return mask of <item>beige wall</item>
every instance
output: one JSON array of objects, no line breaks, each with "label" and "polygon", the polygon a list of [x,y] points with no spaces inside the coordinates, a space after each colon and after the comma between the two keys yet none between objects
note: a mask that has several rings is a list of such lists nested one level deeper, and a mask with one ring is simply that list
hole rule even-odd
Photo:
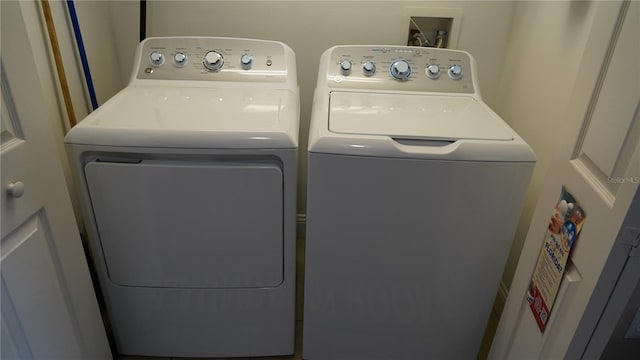
[{"label": "beige wall", "polygon": [[115,28],[120,27],[111,20],[116,19],[124,24],[132,20],[131,14],[125,13],[112,14],[109,1],[84,1],[74,1],[75,6],[82,34],[83,41],[90,67],[98,104],[103,104],[125,85],[121,80],[121,68],[117,48]]},{"label": "beige wall", "polygon": [[[140,2],[137,0],[109,0],[109,5],[111,28],[113,33],[118,63],[120,67],[120,82],[123,87],[128,83],[132,72],[133,62],[136,48],[139,43],[140,23],[139,25],[140,11]],[[118,76],[114,73],[114,78]]]},{"label": "beige wall", "polygon": [[[528,229],[530,220],[536,205],[539,190],[553,156],[557,143],[562,141],[563,137],[559,131],[562,127],[567,109],[568,98],[574,86],[577,72],[593,20],[595,4],[587,1],[531,2],[516,3],[513,19],[513,24],[501,80],[497,91],[494,109],[532,146],[538,158],[536,166],[525,202],[525,207],[516,234],[505,270],[503,281],[508,290],[511,283]],[[550,212],[554,204],[549,204]]]}]

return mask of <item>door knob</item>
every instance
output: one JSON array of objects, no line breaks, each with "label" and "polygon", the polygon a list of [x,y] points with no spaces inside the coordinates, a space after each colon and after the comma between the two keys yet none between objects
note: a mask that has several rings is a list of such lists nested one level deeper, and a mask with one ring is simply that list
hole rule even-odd
[{"label": "door knob", "polygon": [[24,193],[25,187],[23,182],[19,181],[14,181],[16,182],[11,182],[7,187],[7,194],[12,197],[16,198],[20,198]]}]

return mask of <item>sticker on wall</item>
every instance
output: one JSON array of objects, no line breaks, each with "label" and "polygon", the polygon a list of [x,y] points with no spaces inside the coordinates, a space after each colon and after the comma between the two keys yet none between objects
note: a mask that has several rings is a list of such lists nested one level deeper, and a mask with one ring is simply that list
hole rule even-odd
[{"label": "sticker on wall", "polygon": [[540,329],[543,333],[558,292],[570,252],[582,227],[585,218],[585,214],[572,195],[563,187],[560,197],[553,211],[544,240],[527,293],[527,300]]}]

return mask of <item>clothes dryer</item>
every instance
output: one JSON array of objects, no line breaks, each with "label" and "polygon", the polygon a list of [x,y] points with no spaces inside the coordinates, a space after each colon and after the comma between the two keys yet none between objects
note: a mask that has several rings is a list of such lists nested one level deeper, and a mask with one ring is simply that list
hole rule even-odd
[{"label": "clothes dryer", "polygon": [[128,85],[69,132],[66,138],[67,148],[82,195],[89,248],[104,296],[118,352],[127,355],[193,357],[258,356],[292,354],[294,350],[296,159],[299,117],[299,99],[294,52],[280,42],[242,39],[199,37],[148,38],[138,46],[133,74]]},{"label": "clothes dryer", "polygon": [[309,140],[309,151],[303,352],[307,360],[340,359],[476,359],[497,290],[535,161],[531,148],[495,113],[483,102],[478,90],[476,63],[467,52],[443,49],[385,46],[336,46],[322,54],[314,99]]}]

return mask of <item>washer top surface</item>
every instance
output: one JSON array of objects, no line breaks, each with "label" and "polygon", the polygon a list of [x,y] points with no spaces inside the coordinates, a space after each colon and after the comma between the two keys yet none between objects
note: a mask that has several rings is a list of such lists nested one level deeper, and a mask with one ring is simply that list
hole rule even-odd
[{"label": "washer top surface", "polygon": [[510,128],[481,102],[471,97],[441,96],[433,96],[420,94],[366,93],[332,92],[330,96],[329,123],[329,130],[335,133],[369,135],[383,135],[395,138],[454,141],[468,139],[509,141],[514,139],[514,135]]},{"label": "washer top surface", "polygon": [[269,148],[297,148],[299,117],[299,98],[294,54],[291,48],[280,42],[262,40],[204,37],[147,38],[138,46],[134,67],[129,85],[92,113],[70,131],[64,141],[74,144],[133,147],[186,148],[240,148],[244,149]]}]

